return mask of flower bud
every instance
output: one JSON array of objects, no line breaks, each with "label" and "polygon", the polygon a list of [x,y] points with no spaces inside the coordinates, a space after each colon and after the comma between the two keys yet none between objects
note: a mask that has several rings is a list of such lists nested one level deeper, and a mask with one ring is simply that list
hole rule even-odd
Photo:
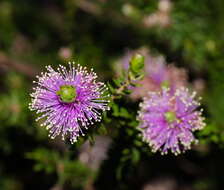
[{"label": "flower bud", "polygon": [[130,69],[133,73],[137,73],[142,72],[142,71],[144,67],[144,56],[141,56],[143,55],[136,53],[138,54],[136,54],[131,58],[130,63]]}]

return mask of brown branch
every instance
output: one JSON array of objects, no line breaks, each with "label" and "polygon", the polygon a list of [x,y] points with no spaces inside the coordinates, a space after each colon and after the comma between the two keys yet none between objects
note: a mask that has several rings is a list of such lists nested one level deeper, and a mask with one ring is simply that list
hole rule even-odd
[{"label": "brown branch", "polygon": [[[171,22],[170,17],[170,7],[167,7],[166,10],[160,10],[160,7],[154,14],[143,16],[141,20],[138,22],[124,15],[118,13],[118,12],[110,10],[105,10],[101,7],[95,3],[88,0],[75,0],[76,6],[82,10],[86,12],[95,16],[101,16],[106,17],[116,22],[127,25],[131,25],[135,27],[148,29],[155,26],[167,27],[169,26]],[[171,1],[167,0],[168,4]]]},{"label": "brown branch", "polygon": [[39,72],[37,68],[35,68],[32,66],[28,64],[18,62],[11,59],[2,52],[0,52],[0,68],[7,70],[13,70],[15,71],[23,74],[30,78],[34,78],[38,72]]},{"label": "brown branch", "polygon": [[93,3],[89,1],[83,0],[77,0],[75,1],[77,6],[84,11],[90,13],[94,15],[101,15],[102,11],[100,7]]},{"label": "brown branch", "polygon": [[[86,0],[75,0],[77,7],[86,12],[95,16],[101,16],[106,17],[112,20],[123,24],[128,24],[137,25],[140,24],[133,21],[133,20],[114,11],[110,10],[103,10],[103,8],[96,4],[90,1]],[[140,25],[144,26],[143,24]]]}]

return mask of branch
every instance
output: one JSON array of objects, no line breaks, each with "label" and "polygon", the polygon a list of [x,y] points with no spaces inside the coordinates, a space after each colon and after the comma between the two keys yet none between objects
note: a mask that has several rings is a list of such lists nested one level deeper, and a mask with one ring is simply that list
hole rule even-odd
[{"label": "branch", "polygon": [[86,12],[90,13],[94,15],[101,15],[102,11],[100,7],[93,3],[89,1],[83,0],[76,0],[76,5],[81,9]]},{"label": "branch", "polygon": [[38,70],[38,69],[33,67],[33,66],[26,64],[15,61],[6,56],[4,53],[0,52],[0,68],[2,68],[8,70],[15,70],[15,71],[23,74],[30,78],[34,78],[39,71]]},{"label": "branch", "polygon": [[143,16],[142,19],[137,22],[134,20],[124,15],[118,13],[118,12],[110,10],[103,10],[103,8],[95,3],[87,0],[76,0],[76,5],[82,10],[86,12],[95,16],[101,16],[109,18],[113,20],[122,24],[129,25],[131,25],[135,27],[148,29],[153,27],[155,26],[166,27],[170,26],[171,22],[170,14],[171,8],[171,4],[169,0],[164,1],[162,5],[162,3],[159,4],[161,4],[156,12],[150,15]]}]

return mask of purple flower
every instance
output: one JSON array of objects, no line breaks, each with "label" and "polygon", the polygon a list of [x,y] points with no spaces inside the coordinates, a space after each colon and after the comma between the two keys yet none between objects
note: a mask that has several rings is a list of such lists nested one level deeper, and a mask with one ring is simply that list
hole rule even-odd
[{"label": "purple flower", "polygon": [[140,122],[139,128],[142,132],[143,138],[152,148],[152,152],[161,151],[161,154],[166,154],[169,150],[176,155],[181,153],[190,148],[190,147],[193,142],[197,142],[192,132],[196,130],[201,130],[205,126],[204,119],[201,115],[202,115],[202,110],[198,111],[196,110],[200,104],[195,98],[196,93],[190,94],[187,89],[182,87],[183,88],[176,89],[174,93],[170,93],[170,89],[163,88],[161,92],[153,92],[149,93],[149,97],[146,97],[140,105],[140,109],[138,118]]},{"label": "purple flower", "polygon": [[104,83],[96,82],[97,75],[91,69],[91,72],[87,72],[86,68],[78,65],[76,69],[73,63],[69,63],[69,71],[66,67],[59,65],[59,69],[55,70],[50,66],[46,66],[47,72],[45,73],[41,73],[41,77],[37,76],[38,79],[36,87],[31,95],[32,101],[29,108],[41,114],[36,120],[45,119],[41,126],[45,126],[49,131],[49,137],[54,138],[61,133],[63,139],[64,141],[65,136],[69,136],[71,143],[75,142],[80,133],[84,135],[82,129],[87,129],[89,125],[101,120],[101,111],[109,110],[108,103],[108,95],[105,95],[106,87]]}]

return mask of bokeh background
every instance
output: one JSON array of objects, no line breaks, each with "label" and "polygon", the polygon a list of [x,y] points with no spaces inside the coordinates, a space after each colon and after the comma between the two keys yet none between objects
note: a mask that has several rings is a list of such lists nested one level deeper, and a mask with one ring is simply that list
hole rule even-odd
[{"label": "bokeh background", "polygon": [[[64,190],[77,189],[92,190],[97,189],[120,190],[220,190],[224,188],[223,162],[224,158],[224,53],[224,0],[91,0],[0,0],[0,146],[0,190]],[[128,97],[123,101],[119,102],[118,106],[128,106],[128,113],[124,108],[121,114],[114,112],[113,116],[119,118],[119,122],[110,122],[96,128],[101,130],[95,137],[90,136],[88,141],[84,143],[85,139],[81,139],[74,146],[70,146],[59,139],[50,140],[46,130],[40,127],[35,121],[35,113],[28,111],[28,106],[35,76],[44,70],[44,66],[50,65],[54,67],[72,60],[95,70],[101,80],[110,81],[117,76],[128,52],[134,52],[146,48],[152,57],[162,56],[167,64],[172,64],[176,67],[186,69],[188,83],[203,97],[202,102],[207,125],[204,130],[196,134],[200,141],[199,145],[181,156],[152,154],[146,145],[133,140],[133,130],[126,130],[126,126],[135,121],[139,100],[132,100]],[[137,147],[142,146],[141,152]],[[116,133],[113,128],[119,129]]]}]

